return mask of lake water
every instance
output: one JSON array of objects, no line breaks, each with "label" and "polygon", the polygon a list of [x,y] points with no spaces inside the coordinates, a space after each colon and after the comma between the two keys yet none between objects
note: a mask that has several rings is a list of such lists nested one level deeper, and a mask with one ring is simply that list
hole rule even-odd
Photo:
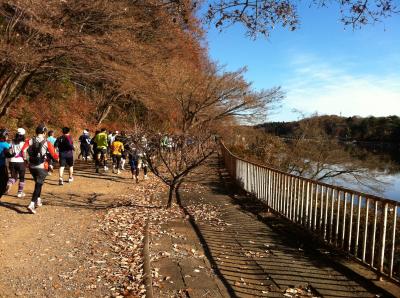
[{"label": "lake water", "polygon": [[[338,185],[362,192],[375,195],[389,199],[393,200],[400,201],[400,150],[396,148],[396,150],[392,150],[389,152],[380,151],[376,151],[370,152],[371,156],[380,157],[387,162],[389,159],[391,164],[390,167],[390,175],[386,168],[386,171],[382,169],[381,171],[377,170],[372,170],[377,174],[376,178],[383,183],[380,191],[375,191],[367,188],[362,185],[356,181],[343,181],[342,179],[338,179],[330,181],[326,181],[327,183],[332,184]],[[383,167],[385,167],[385,162],[382,162]]]},{"label": "lake water", "polygon": [[387,175],[380,178],[384,181],[387,181],[389,184],[384,190],[383,196],[386,198],[398,201],[400,201],[400,173],[393,175]]}]

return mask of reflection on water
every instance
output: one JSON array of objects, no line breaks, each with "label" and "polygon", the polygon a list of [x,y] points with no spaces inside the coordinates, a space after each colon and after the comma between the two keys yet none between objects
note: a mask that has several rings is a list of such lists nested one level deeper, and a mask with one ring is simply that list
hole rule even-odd
[{"label": "reflection on water", "polygon": [[355,159],[356,160],[363,160],[363,166],[368,169],[369,172],[374,174],[377,180],[382,182],[379,186],[381,190],[375,190],[373,189],[375,185],[369,185],[370,187],[363,185],[354,179],[347,177],[344,179],[338,178],[327,183],[331,183],[359,191],[383,197],[389,199],[400,201],[400,148],[398,144],[383,144],[363,143],[365,144],[351,145],[346,143],[346,150],[352,153]]},{"label": "reflection on water", "polygon": [[383,181],[388,182],[388,187],[384,189],[383,195],[382,196],[386,198],[398,201],[400,201],[400,173],[396,173],[398,174],[390,175],[384,175],[378,178]]}]

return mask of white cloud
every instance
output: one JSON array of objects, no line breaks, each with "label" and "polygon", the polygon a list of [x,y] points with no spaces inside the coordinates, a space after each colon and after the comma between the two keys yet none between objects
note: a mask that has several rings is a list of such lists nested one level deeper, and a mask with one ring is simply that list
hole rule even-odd
[{"label": "white cloud", "polygon": [[334,114],[346,116],[358,115],[361,116],[383,116],[400,114],[400,73],[394,74],[355,74],[352,70],[352,63],[330,63],[322,62],[317,58],[307,55],[297,55],[290,63],[292,69],[291,78],[283,87],[287,92],[287,98],[285,106],[286,110],[296,109],[308,114],[315,112],[322,114]]}]

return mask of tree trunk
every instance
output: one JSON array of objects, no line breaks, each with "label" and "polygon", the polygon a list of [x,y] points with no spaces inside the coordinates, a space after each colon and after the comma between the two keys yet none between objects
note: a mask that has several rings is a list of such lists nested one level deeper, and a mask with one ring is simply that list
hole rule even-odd
[{"label": "tree trunk", "polygon": [[169,194],[168,201],[166,207],[166,209],[169,209],[172,205],[173,198],[175,191],[175,185],[173,184],[171,185],[169,185]]},{"label": "tree trunk", "polygon": [[106,119],[112,108],[112,104],[108,104],[104,106],[103,106],[100,108],[98,110],[97,124],[98,126]]},{"label": "tree trunk", "polygon": [[31,79],[33,72],[29,72],[22,70],[14,70],[10,69],[8,77],[4,79],[4,80],[0,87],[0,117],[5,116],[10,106],[14,103],[29,81]]}]

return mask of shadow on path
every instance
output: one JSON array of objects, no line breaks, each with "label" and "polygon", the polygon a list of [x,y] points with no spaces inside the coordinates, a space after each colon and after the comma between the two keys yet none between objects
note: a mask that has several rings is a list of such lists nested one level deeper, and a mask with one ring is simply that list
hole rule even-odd
[{"label": "shadow on path", "polygon": [[[133,183],[130,174],[125,173],[120,175],[113,174],[112,172],[105,172],[95,173],[94,162],[86,162],[77,160],[74,166],[74,174],[75,180],[71,183],[64,182],[64,186],[59,186],[58,179],[58,169],[56,168],[54,172],[46,178],[42,193],[43,206],[56,206],[79,209],[100,210],[121,206],[120,202],[114,201],[116,196],[120,193],[110,193],[110,187],[116,183],[123,183],[124,190]],[[4,195],[0,200],[0,208],[6,208],[20,214],[30,214],[26,208],[28,206],[33,190],[34,183],[31,175],[28,170],[26,174],[26,179],[25,190],[26,194],[25,198],[17,198],[16,195]],[[16,192],[16,186],[13,187],[12,193]],[[68,169],[64,172],[64,176],[67,176]]]},{"label": "shadow on path", "polygon": [[[235,190],[228,177],[221,167],[217,158],[213,158],[207,168],[192,176],[185,182],[184,189],[179,189],[177,194],[178,202],[189,216],[189,220],[204,248],[207,257],[212,265],[215,272],[225,286],[232,297],[280,297],[289,288],[299,288],[306,289],[315,296],[328,297],[395,297],[379,287],[371,281],[357,274],[329,258],[325,254],[309,243],[311,238],[300,232],[294,225],[282,218],[266,213],[266,207],[263,203]],[[221,219],[225,222],[225,226],[217,227],[211,225],[204,221],[197,221],[187,212],[187,207],[193,204],[208,204],[216,207],[219,211]],[[190,190],[190,184],[202,184],[205,190],[199,194]]]}]

